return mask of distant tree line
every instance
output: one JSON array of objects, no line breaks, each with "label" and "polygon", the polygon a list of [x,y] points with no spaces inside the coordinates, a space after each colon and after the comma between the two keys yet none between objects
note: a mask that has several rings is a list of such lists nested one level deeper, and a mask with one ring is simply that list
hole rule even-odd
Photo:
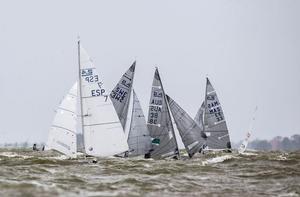
[{"label": "distant tree line", "polygon": [[290,137],[284,137],[278,136],[269,141],[267,140],[262,140],[256,139],[250,142],[248,146],[249,149],[262,150],[267,151],[274,150],[274,151],[278,150],[289,151],[293,151],[300,150],[300,135],[296,134]]},{"label": "distant tree line", "polygon": [[[252,141],[249,142],[248,148],[251,149],[269,151],[273,150],[275,151],[279,150],[288,151],[293,151],[300,150],[300,134],[296,134],[290,137],[283,137],[279,136],[275,137],[271,140],[264,140],[256,139]],[[33,146],[33,143],[23,142],[20,143],[17,142],[13,143],[8,143],[0,144],[0,147],[9,148],[28,148]],[[242,142],[241,140],[239,143],[232,143],[233,148],[238,148]],[[42,143],[37,143],[37,147],[41,147],[46,144]],[[82,144],[81,140],[77,143]],[[79,138],[77,139],[82,139],[80,138]]]}]

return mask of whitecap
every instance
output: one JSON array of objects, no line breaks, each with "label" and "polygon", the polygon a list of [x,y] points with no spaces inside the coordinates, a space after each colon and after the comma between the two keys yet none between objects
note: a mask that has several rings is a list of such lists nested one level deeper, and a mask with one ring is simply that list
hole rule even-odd
[{"label": "whitecap", "polygon": [[233,155],[225,155],[223,156],[219,156],[214,158],[208,159],[207,160],[202,162],[203,165],[205,165],[219,163],[223,162],[230,159],[235,158]]}]

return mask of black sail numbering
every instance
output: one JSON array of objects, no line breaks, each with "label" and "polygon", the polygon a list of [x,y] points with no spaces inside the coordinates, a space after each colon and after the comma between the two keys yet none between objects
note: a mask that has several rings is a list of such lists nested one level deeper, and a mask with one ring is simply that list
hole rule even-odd
[{"label": "black sail numbering", "polygon": [[115,109],[121,123],[124,131],[125,131],[126,122],[127,122],[128,111],[133,82],[135,69],[136,62],[134,62],[129,69],[125,72],[121,78],[118,83],[112,91],[110,95],[110,97]]},{"label": "black sail numbering", "polygon": [[167,95],[166,96],[169,104],[170,110],[172,114],[181,137],[186,150],[187,151],[190,158],[192,158],[195,153],[201,152],[202,148],[206,145],[206,137],[204,133],[203,132],[199,132],[201,129],[197,123],[179,106],[176,102]]},{"label": "black sail numbering", "polygon": [[179,158],[179,152],[177,143],[172,122],[163,87],[161,81],[159,73],[157,68],[156,68],[153,81],[150,101],[149,106],[148,120],[147,123],[151,138],[152,146],[151,157],[156,159],[167,158]]}]

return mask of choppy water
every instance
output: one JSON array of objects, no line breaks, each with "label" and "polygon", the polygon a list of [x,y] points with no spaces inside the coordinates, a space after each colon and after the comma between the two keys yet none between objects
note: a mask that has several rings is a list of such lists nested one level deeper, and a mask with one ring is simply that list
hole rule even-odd
[{"label": "choppy water", "polygon": [[242,155],[232,154],[210,154],[189,160],[164,160],[158,161],[152,160],[112,158],[99,159],[97,165],[84,158],[70,160],[56,153],[37,152],[21,149],[10,150],[6,149],[0,149],[0,196],[98,196],[211,196],[300,196],[300,152],[287,153],[271,152],[260,152]]}]

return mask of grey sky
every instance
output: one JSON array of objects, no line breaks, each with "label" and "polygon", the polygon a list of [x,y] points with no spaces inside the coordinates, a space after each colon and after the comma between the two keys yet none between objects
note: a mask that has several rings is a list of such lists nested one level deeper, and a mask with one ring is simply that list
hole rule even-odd
[{"label": "grey sky", "polygon": [[0,112],[0,143],[19,141],[46,141],[48,133],[54,114],[54,110],[77,78],[77,53],[76,39],[79,34],[83,45],[91,56],[104,80],[106,89],[112,89],[122,75],[136,58],[137,65],[134,85],[146,115],[154,71],[154,67],[158,65],[165,91],[193,117],[204,100],[205,76],[208,75],[217,92],[225,114],[232,139],[236,141],[243,138],[249,125],[254,107],[258,106],[257,120],[254,126],[253,138],[270,138],[277,135],[286,136],[300,132],[300,23],[300,1],[253,0],[243,1],[183,1],[168,0],[146,1],[139,0],[133,1],[13,1],[0,1],[0,42],[1,70],[0,87],[1,93]]}]

